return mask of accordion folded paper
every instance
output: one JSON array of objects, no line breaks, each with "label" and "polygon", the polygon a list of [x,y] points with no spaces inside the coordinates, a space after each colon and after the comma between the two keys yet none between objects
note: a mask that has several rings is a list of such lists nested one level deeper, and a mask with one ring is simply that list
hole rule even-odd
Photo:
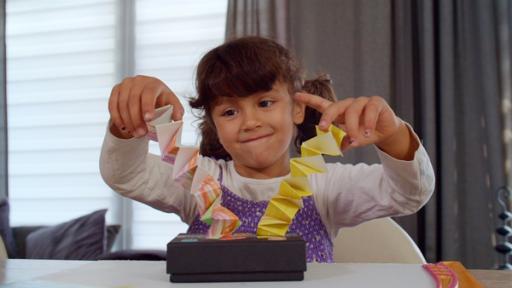
[{"label": "accordion folded paper", "polygon": [[159,108],[155,110],[155,115],[154,120],[147,122],[147,126],[148,130],[147,137],[154,141],[158,141],[157,136],[156,127],[157,125],[166,123],[170,122],[171,116],[173,111],[172,106],[167,105]]},{"label": "accordion folded paper", "polygon": [[[181,145],[181,137],[183,124],[182,120],[160,124],[155,127],[161,156],[161,159],[166,162],[173,164],[174,166],[172,177],[176,179],[187,173],[193,174],[197,165],[197,159],[199,155],[199,151],[198,147],[194,146]],[[168,109],[172,111],[172,108]]]},{"label": "accordion folded paper", "polygon": [[325,154],[334,156],[341,155],[340,146],[345,134],[341,129],[331,125],[327,132],[322,131],[317,128],[317,136],[304,142],[301,146],[301,153],[302,157],[290,159],[290,171],[291,177],[285,178],[280,185],[278,193],[270,200],[265,212],[258,225],[257,232],[257,236],[285,236],[296,214],[302,206],[302,197],[309,196],[312,194],[308,182],[308,175],[316,173],[322,173],[326,172],[326,166],[321,154]]},{"label": "accordion folded paper", "polygon": [[161,155],[161,159],[169,163],[174,164],[179,148],[176,144],[181,142],[180,136],[181,134],[183,124],[182,121],[177,121],[173,122],[160,124],[154,128],[158,136],[158,143]]},{"label": "accordion folded paper", "polygon": [[199,156],[199,150],[197,147],[189,146],[183,146],[179,148],[179,152],[176,156],[176,159],[174,165],[173,174],[173,178],[176,179],[180,177],[186,173],[193,175],[197,166],[197,160]]},{"label": "accordion folded paper", "polygon": [[459,287],[476,288],[480,288],[484,287],[471,273],[471,272],[464,267],[461,262],[457,261],[442,261],[441,263],[445,265],[449,268],[456,274],[457,280]]},{"label": "accordion folded paper", "polygon": [[[159,116],[148,124],[148,131],[156,131],[156,136],[148,134],[149,139],[158,140],[162,160],[173,164],[173,170],[172,175],[173,179],[177,179],[186,174],[195,175],[194,181],[200,181],[198,186],[194,182],[191,186],[191,192],[195,197],[201,221],[210,225],[207,236],[211,238],[230,238],[232,234],[240,225],[240,220],[236,215],[221,205],[221,191],[220,184],[210,175],[203,171],[195,174],[198,169],[199,149],[194,146],[187,146],[181,145],[181,138],[183,122],[179,121],[171,122],[170,117],[172,110],[172,106],[166,106],[156,110]],[[326,173],[326,167],[322,154],[336,156],[341,154],[340,147],[345,133],[340,129],[331,125],[327,131],[322,131],[317,128],[317,136],[303,143],[301,147],[301,157],[290,159],[290,176],[281,182],[278,193],[270,200],[265,212],[258,225],[257,236],[285,236],[287,231],[297,212],[303,207],[302,198],[312,195],[307,176],[316,173]]]},{"label": "accordion folded paper", "polygon": [[300,199],[306,196],[312,195],[312,194],[307,177],[289,177],[282,181],[279,188],[279,194],[282,196],[294,199]]},{"label": "accordion folded paper", "polygon": [[325,163],[321,155],[316,155],[318,156],[313,156],[296,158],[292,158],[290,162],[290,171],[292,177],[302,177],[306,176],[310,174],[319,173],[325,173],[326,169]]},{"label": "accordion folded paper", "polygon": [[302,157],[319,155],[324,154],[334,156],[341,155],[340,147],[337,142],[331,134],[325,134],[321,135],[318,135],[315,137],[304,142],[301,148],[301,155]]},{"label": "accordion folded paper", "polygon": [[[321,130],[317,125],[316,128],[317,135],[321,135],[329,133],[330,134],[331,134],[334,139],[335,140],[338,147],[341,147],[341,144],[346,134],[343,130],[333,125],[330,125],[328,129],[328,131],[325,131]],[[325,154],[327,153],[323,153],[321,154]]]},{"label": "accordion folded paper", "polygon": [[208,231],[207,237],[216,239],[221,238],[229,238],[233,233],[240,225],[240,221],[238,217],[232,212],[228,209],[220,205],[214,207],[212,214],[212,219],[210,228]]},{"label": "accordion folded paper", "polygon": [[215,200],[219,198],[221,194],[221,188],[219,184],[212,176],[208,175],[203,181],[200,186],[198,190],[194,195],[196,199],[196,203],[200,214],[203,215],[208,209],[215,201]]},{"label": "accordion folded paper", "polygon": [[447,266],[442,262],[437,263],[433,263],[423,264],[422,267],[429,272],[432,277],[436,283],[436,288],[457,288],[459,283],[458,284],[458,279],[454,271]]},{"label": "accordion folded paper", "polygon": [[230,238],[232,233],[240,226],[240,220],[236,215],[221,205],[221,188],[219,183],[210,175],[206,171],[202,170],[195,174],[198,169],[199,149],[195,146],[191,146],[181,145],[181,140],[183,121],[171,121],[170,117],[172,110],[172,106],[165,106],[157,110],[159,116],[152,123],[148,123],[148,132],[151,128],[156,132],[156,136],[148,134],[149,139],[158,141],[161,157],[163,161],[173,164],[172,178],[177,179],[186,174],[196,175],[201,184],[191,187],[191,192],[195,198],[200,218],[200,220],[210,225],[207,236],[210,238]]}]

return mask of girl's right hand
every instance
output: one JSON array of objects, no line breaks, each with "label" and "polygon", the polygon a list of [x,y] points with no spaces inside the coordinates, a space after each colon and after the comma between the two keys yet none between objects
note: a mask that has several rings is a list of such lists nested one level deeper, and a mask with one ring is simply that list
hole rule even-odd
[{"label": "girl's right hand", "polygon": [[146,122],[151,121],[154,116],[155,109],[169,104],[173,106],[172,120],[180,120],[184,114],[184,110],[178,98],[169,87],[168,87],[159,79],[153,77],[139,76],[125,78],[123,81],[115,85],[112,90],[109,101],[109,109],[111,120],[111,132],[117,137],[126,139],[134,137],[141,137],[147,134],[147,129]]}]

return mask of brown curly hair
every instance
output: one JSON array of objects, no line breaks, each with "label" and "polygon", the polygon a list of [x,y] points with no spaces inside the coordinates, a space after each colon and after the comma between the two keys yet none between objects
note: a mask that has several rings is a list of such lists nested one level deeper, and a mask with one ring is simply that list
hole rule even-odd
[{"label": "brown curly hair", "polygon": [[[197,97],[189,100],[190,107],[200,110],[199,118],[200,122],[199,127],[201,134],[200,153],[204,156],[220,159],[230,160],[231,158],[218,139],[216,128],[210,114],[213,108],[221,96],[226,97],[246,97],[255,93],[270,91],[277,80],[287,83],[290,94],[302,91],[317,95],[335,102],[335,95],[328,75],[321,75],[315,79],[303,81],[303,73],[298,63],[289,50],[272,40],[260,37],[251,36],[235,39],[225,43],[211,50],[203,56],[197,67],[196,82]],[[295,142],[297,150],[302,142],[314,136],[316,132],[314,126],[319,121],[321,113],[309,107],[306,107],[304,122],[298,126]]]}]

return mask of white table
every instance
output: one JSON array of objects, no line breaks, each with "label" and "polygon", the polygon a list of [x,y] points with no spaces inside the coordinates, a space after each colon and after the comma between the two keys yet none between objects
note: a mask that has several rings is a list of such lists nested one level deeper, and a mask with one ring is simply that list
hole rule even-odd
[{"label": "white table", "polygon": [[257,282],[231,283],[194,283],[186,284],[169,282],[169,276],[165,271],[165,262],[161,261],[69,261],[47,260],[28,260],[14,259],[0,262],[0,283],[2,287],[17,288],[33,287],[44,288],[51,288],[108,287],[127,288],[140,287],[151,288],[176,286],[203,287],[238,287],[242,285],[246,287],[277,287],[281,288],[320,287],[340,287],[344,288],[357,287],[391,287],[396,288],[405,287],[428,288],[435,287],[434,283],[420,265],[408,264],[309,264],[306,272],[304,281],[282,282]]}]

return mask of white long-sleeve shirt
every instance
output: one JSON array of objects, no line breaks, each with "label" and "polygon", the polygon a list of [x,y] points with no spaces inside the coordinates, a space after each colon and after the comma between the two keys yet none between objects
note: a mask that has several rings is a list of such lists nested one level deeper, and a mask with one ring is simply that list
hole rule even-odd
[{"label": "white long-sleeve shirt", "polygon": [[[411,161],[397,160],[376,148],[381,164],[356,164],[327,163],[327,173],[309,175],[309,184],[312,189],[316,207],[332,240],[336,236],[339,228],[353,226],[368,220],[390,216],[400,216],[414,213],[424,205],[433,193],[435,182],[434,172],[424,147],[420,145]],[[112,135],[107,128],[100,159],[100,168],[103,179],[111,188],[122,195],[149,205],[159,210],[178,214],[185,223],[190,224],[197,214],[195,200],[190,192],[193,179],[189,176],[176,181],[171,178],[173,166],[163,161],[157,156],[148,153],[148,140],[144,138],[120,139]],[[235,169],[232,161],[217,160],[206,157],[200,157],[198,165],[216,179],[222,169],[222,184],[243,198],[255,201],[270,200],[277,191],[280,183],[286,176],[268,179],[251,179],[239,175]]]}]

